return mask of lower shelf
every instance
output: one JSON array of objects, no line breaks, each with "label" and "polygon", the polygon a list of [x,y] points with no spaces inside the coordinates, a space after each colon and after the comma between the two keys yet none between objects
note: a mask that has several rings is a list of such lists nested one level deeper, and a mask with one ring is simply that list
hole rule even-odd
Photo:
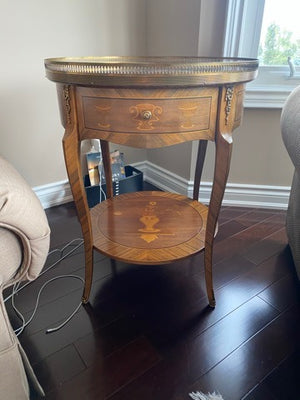
[{"label": "lower shelf", "polygon": [[146,191],[120,195],[100,203],[90,210],[91,214],[94,247],[100,252],[114,259],[135,264],[158,264],[169,263],[197,253],[204,248],[206,223],[208,211],[208,207],[185,196],[166,192],[152,191]]}]

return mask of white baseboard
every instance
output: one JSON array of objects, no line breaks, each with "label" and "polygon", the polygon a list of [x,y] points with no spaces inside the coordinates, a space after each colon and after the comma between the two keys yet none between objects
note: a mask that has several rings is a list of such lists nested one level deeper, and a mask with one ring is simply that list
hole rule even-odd
[{"label": "white baseboard", "polygon": [[[287,209],[290,191],[290,187],[284,186],[277,186],[238,184],[229,182],[226,187],[223,203],[224,205],[248,207],[253,207],[279,209]],[[193,190],[193,182],[156,165],[148,161],[134,163],[133,166],[143,172],[144,176],[144,180],[154,185],[163,190],[182,194],[192,198]],[[73,199],[68,181],[62,181],[40,186],[33,188],[45,209],[54,206],[72,201]],[[199,200],[204,203],[209,204],[212,182],[202,182],[200,188],[200,195]]]},{"label": "white baseboard", "polygon": [[[291,187],[281,186],[253,185],[228,183],[226,187],[223,203],[225,205],[248,207],[268,208],[273,209],[287,209],[289,200],[290,191]],[[211,184],[207,183],[209,184],[211,188]]]},{"label": "white baseboard", "polygon": [[70,187],[69,182],[66,180],[35,187],[33,189],[36,194],[41,202],[44,209],[46,209],[58,205],[73,201],[73,198]]},{"label": "white baseboard", "polygon": [[[229,183],[228,182],[226,188],[223,203],[224,205],[248,207],[253,207],[279,209],[287,209],[290,192],[290,187],[284,186],[277,186],[257,185]],[[161,189],[182,194],[192,198],[193,191],[193,181],[188,180],[179,176],[148,161],[136,164],[135,167],[143,171],[145,180]],[[200,195],[199,200],[204,203],[208,204],[209,202],[212,186],[212,182],[202,182],[200,188]]]},{"label": "white baseboard", "polygon": [[133,166],[143,172],[143,176],[145,181],[150,183],[156,186],[160,189],[166,191],[183,194],[191,197],[190,195],[193,189],[193,182],[188,180],[173,173],[148,161],[133,164]]}]

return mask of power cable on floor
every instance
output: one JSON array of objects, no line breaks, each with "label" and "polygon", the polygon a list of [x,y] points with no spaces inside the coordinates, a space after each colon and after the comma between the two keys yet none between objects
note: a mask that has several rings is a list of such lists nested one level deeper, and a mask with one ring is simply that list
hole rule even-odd
[{"label": "power cable on floor", "polygon": [[[84,279],[79,276],[70,274],[71,275],[60,275],[49,280],[45,282],[39,290],[36,300],[34,309],[31,315],[26,322],[22,313],[17,308],[15,304],[15,295],[26,287],[34,281],[27,282],[21,286],[21,282],[18,282],[13,285],[12,293],[4,299],[4,303],[10,299],[11,299],[13,308],[17,315],[22,321],[22,325],[14,330],[14,331],[18,337],[24,330],[26,326],[30,324],[34,317],[36,313],[39,303],[41,295],[45,287],[52,282],[58,279],[67,278],[78,279],[84,283]],[[59,263],[70,255],[78,249],[83,243],[83,238],[76,238],[71,241],[61,249],[55,249],[49,252],[47,258],[51,255],[57,252],[61,255],[59,259],[52,264],[39,274],[35,281],[57,265]],[[80,308],[82,304],[81,300],[78,305],[70,315],[66,319],[66,320],[56,327],[47,329],[45,333],[51,333],[56,331],[60,329],[64,326],[70,321]],[[68,247],[75,245],[72,243],[79,241],[79,243],[75,247],[65,254],[63,254]]]}]

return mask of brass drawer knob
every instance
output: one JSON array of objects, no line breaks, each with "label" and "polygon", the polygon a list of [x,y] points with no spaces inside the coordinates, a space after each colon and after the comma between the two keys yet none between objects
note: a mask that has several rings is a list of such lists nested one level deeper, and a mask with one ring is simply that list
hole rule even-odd
[{"label": "brass drawer knob", "polygon": [[142,117],[144,120],[148,120],[151,119],[152,115],[152,112],[150,111],[143,111],[142,113]]}]

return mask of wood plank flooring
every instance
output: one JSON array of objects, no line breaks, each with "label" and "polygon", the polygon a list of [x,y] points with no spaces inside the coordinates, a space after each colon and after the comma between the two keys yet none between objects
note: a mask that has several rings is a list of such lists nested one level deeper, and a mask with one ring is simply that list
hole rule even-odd
[{"label": "wood plank flooring", "polygon": [[[48,285],[42,295],[36,317],[19,338],[46,393],[46,399],[129,400],[187,400],[191,391],[220,392],[226,400],[277,400],[300,399],[300,289],[286,237],[284,211],[229,207],[222,207],[214,254],[214,283],[217,305],[214,311],[208,308],[205,291],[202,254],[175,264],[160,266],[137,266],[114,263],[99,254],[95,255],[94,280],[90,303],[80,309],[71,321],[59,331],[46,335],[46,329],[59,325],[81,301],[82,281],[72,278],[61,278]],[[37,293],[42,284],[54,276],[71,274],[84,277],[83,250],[81,247],[21,292],[16,298],[16,302],[27,318],[31,313]],[[47,209],[47,214],[52,231],[51,248],[61,248],[70,241],[82,236],[73,203]],[[20,323],[8,304],[8,311],[14,327]],[[58,252],[49,256],[45,268],[59,257]]]}]

